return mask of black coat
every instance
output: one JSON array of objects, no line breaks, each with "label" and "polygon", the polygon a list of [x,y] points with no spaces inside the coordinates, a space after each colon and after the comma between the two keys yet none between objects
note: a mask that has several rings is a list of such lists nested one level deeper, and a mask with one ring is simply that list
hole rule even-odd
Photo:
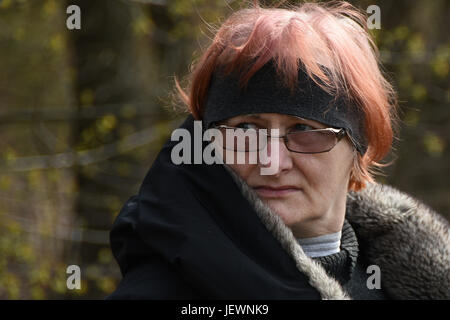
[{"label": "black coat", "polygon": [[[346,290],[318,264],[314,263],[303,252],[288,228],[256,198],[247,191],[244,184],[220,164],[190,164],[174,165],[171,160],[171,150],[176,143],[169,140],[163,147],[147,175],[137,195],[129,199],[116,219],[110,234],[111,248],[124,277],[116,289],[108,298],[115,299],[340,299],[351,298]],[[354,229],[360,246],[360,260],[381,268],[383,290],[389,297],[397,299],[450,299],[450,243],[448,223],[428,207],[410,196],[386,185],[370,184],[362,191],[348,193],[346,217]],[[193,119],[190,115],[181,127],[187,129],[193,137]],[[360,278],[357,285],[365,287],[365,279]]]},{"label": "black coat", "polygon": [[[308,283],[308,278],[298,270],[294,262],[265,227],[241,193],[227,171],[219,164],[174,165],[171,160],[171,149],[177,143],[169,140],[163,147],[147,175],[137,196],[130,197],[114,223],[110,236],[111,245],[115,258],[119,263],[123,278],[115,292],[108,298],[127,299],[186,299],[190,298],[219,299],[320,299],[319,292]],[[193,137],[193,118],[189,117],[181,127],[189,129]]]}]

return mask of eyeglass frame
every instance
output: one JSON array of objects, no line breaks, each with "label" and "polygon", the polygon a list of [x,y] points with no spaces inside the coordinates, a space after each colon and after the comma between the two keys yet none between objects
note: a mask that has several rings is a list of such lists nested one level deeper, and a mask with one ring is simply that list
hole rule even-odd
[{"label": "eyeglass frame", "polygon": [[[269,134],[265,134],[267,138],[274,138],[283,139],[284,142],[287,149],[291,152],[303,154],[316,154],[325,153],[330,151],[345,137],[343,136],[347,136],[352,144],[354,150],[356,150],[356,145],[353,139],[345,128],[321,128],[319,129],[308,130],[293,132],[289,132],[282,136],[272,136]],[[302,152],[291,150],[288,146],[288,135],[300,132],[321,132],[323,131],[328,131],[333,133],[337,139],[335,144],[330,148],[326,150],[317,152]],[[231,126],[223,125],[213,125],[210,127],[218,129],[222,128],[227,129],[237,129],[246,130],[243,128],[235,127]],[[244,151],[232,150],[236,152],[256,152],[254,151]],[[226,149],[224,145],[223,148],[227,150],[231,150],[232,149]]]}]

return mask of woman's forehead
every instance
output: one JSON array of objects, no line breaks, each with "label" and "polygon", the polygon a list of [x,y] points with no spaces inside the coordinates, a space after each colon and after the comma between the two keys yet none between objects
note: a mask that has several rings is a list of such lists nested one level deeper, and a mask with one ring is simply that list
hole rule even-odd
[{"label": "woman's forehead", "polygon": [[299,123],[303,123],[313,125],[319,127],[325,127],[326,125],[317,121],[305,118],[285,114],[275,113],[256,113],[252,114],[247,114],[234,117],[229,119],[230,120],[234,119],[251,120],[257,120],[271,123],[275,122],[279,122],[284,124],[293,123],[291,122]]}]

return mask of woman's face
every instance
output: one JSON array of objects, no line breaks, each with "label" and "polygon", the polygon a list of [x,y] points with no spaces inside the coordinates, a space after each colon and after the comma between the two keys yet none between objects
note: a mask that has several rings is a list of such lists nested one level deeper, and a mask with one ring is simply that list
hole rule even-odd
[{"label": "woman's face", "polygon": [[[317,154],[302,154],[289,151],[282,139],[279,139],[278,148],[270,139],[266,150],[271,162],[278,155],[279,166],[273,175],[261,175],[261,167],[270,166],[270,162],[253,164],[228,164],[232,169],[244,180],[275,213],[279,215],[287,226],[291,228],[297,238],[314,236],[341,231],[344,219],[346,198],[351,168],[355,154],[351,144],[347,138],[340,141],[331,151]],[[222,122],[227,126],[248,128],[253,127],[272,129],[278,129],[281,136],[294,129],[308,130],[328,127],[316,121],[303,119],[283,114],[267,113],[260,114],[237,116]]]}]

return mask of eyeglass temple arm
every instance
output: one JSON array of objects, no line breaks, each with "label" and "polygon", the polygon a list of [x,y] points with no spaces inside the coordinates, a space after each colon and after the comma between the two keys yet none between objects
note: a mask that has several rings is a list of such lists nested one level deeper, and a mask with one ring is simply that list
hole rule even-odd
[{"label": "eyeglass temple arm", "polygon": [[350,134],[348,131],[349,130],[344,129],[344,133],[342,134],[346,135],[347,135],[347,136],[351,142],[353,146],[354,150],[358,150],[358,146],[357,148],[358,145],[354,139]]}]

